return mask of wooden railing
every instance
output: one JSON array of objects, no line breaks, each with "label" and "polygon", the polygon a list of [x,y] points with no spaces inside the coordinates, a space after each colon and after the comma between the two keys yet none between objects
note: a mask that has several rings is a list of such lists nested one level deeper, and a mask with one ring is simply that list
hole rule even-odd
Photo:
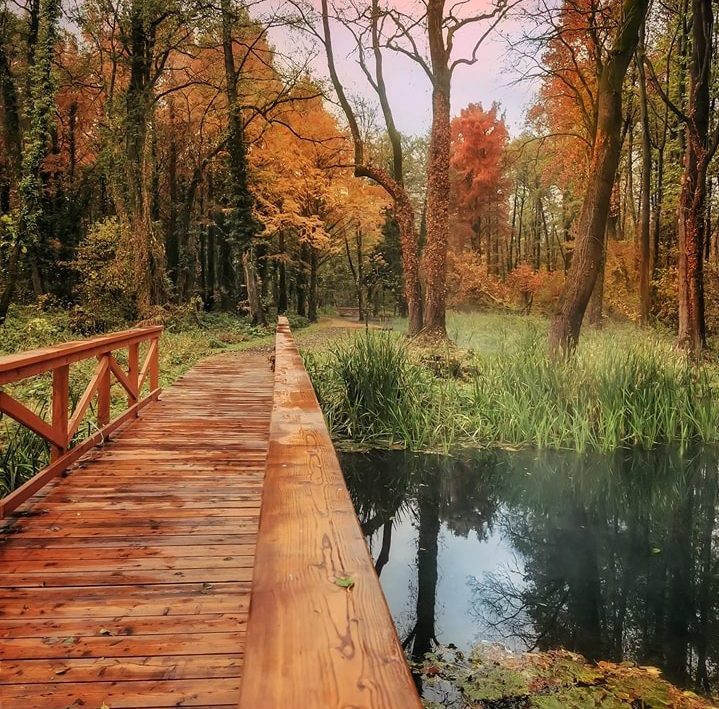
[{"label": "wooden railing", "polygon": [[239,709],[277,709],[301,704],[309,708],[418,709],[422,707],[341,471],[320,407],[285,318],[280,316],[276,335],[274,400],[245,648]]},{"label": "wooden railing", "polygon": [[[77,341],[0,358],[0,413],[5,414],[43,438],[50,446],[51,461],[49,465],[8,496],[0,500],[0,519],[40,489],[45,483],[68,467],[87,451],[105,439],[122,424],[137,416],[142,408],[159,396],[159,338],[163,329],[161,325],[118,332],[82,341]],[[7,385],[48,372],[52,372],[52,403],[49,423],[1,388]],[[98,364],[87,386],[75,405],[74,410],[70,412],[70,366],[74,363],[97,357]],[[71,444],[95,396],[97,399],[97,432],[70,448]],[[123,387],[127,395],[127,407],[123,414],[110,421],[111,387],[113,378]],[[114,353],[126,348],[128,360],[127,372],[123,370]],[[142,342],[149,342],[149,348],[141,366],[138,352]],[[149,383],[149,393],[142,397],[143,385]]]}]

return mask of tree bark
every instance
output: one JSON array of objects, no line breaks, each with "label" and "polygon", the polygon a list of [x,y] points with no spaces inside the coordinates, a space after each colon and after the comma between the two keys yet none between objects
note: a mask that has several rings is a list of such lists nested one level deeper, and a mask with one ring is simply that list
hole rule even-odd
[{"label": "tree bark", "polygon": [[645,326],[649,325],[651,310],[651,257],[650,240],[651,218],[651,182],[652,164],[650,126],[648,105],[646,75],[644,67],[645,47],[645,23],[641,26],[637,55],[637,61],[642,142],[641,195],[638,247],[639,273],[640,324]]},{"label": "tree bark", "polygon": [[288,308],[288,296],[286,270],[286,266],[285,235],[284,230],[280,229],[278,238],[279,240],[279,259],[278,268],[279,272],[278,285],[278,303],[277,308],[278,314],[282,315],[286,313]]},{"label": "tree bark", "polygon": [[429,0],[427,8],[427,30],[433,78],[432,105],[432,122],[427,170],[427,238],[423,256],[425,283],[424,331],[431,336],[446,337],[446,276],[447,248],[449,233],[449,203],[450,187],[449,166],[451,142],[450,107],[451,72],[448,65],[449,55],[445,42],[443,26],[444,16],[444,0]]},{"label": "tree bark", "polygon": [[310,268],[309,285],[308,308],[308,319],[312,322],[317,322],[318,318],[317,310],[318,286],[318,257],[317,250],[310,244]]},{"label": "tree bark", "polygon": [[621,148],[622,108],[622,89],[627,69],[637,46],[640,27],[646,16],[648,0],[625,0],[623,7],[623,19],[608,59],[603,68],[598,87],[598,113],[597,128],[589,171],[589,178],[579,220],[575,249],[558,309],[551,326],[549,337],[550,347],[555,354],[567,354],[574,350],[578,342],[583,318],[597,277],[604,248],[604,239],[612,192],[618,166]]},{"label": "tree bark", "polygon": [[242,255],[242,260],[245,277],[245,282],[250,313],[252,324],[266,326],[268,324],[263,310],[259,293],[255,264],[254,265],[251,249],[246,249]]},{"label": "tree bark", "polygon": [[713,13],[711,0],[692,0],[692,52],[689,71],[690,75],[689,100],[686,130],[684,169],[679,205],[678,226],[678,286],[679,325],[678,344],[697,358],[706,345],[703,276],[703,253],[705,234],[706,188],[707,169],[713,153],[708,144],[710,112],[710,90],[713,43]]}]

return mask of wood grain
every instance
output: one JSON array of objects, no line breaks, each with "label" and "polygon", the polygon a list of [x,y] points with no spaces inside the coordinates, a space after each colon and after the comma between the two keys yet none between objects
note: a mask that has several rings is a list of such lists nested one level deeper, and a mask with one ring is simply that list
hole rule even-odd
[{"label": "wood grain", "polygon": [[[0,708],[5,709],[117,708],[220,707],[237,706],[272,403],[273,375],[265,355],[229,355],[202,362],[146,409],[141,419],[132,418],[115,440],[86,454],[63,478],[55,478],[0,523]],[[127,378],[133,390],[141,375],[134,353]],[[22,359],[28,367],[39,367],[42,358],[35,354]],[[85,353],[79,343],[70,354],[79,357]],[[146,376],[153,385],[157,374],[148,369]]]},{"label": "wood grain", "polygon": [[[176,706],[224,709],[284,709],[299,705],[307,709],[417,709],[421,706],[350,500],[319,408],[285,319],[278,328],[275,376],[264,354],[230,355],[203,361],[157,400],[156,346],[141,367],[133,344],[126,382],[131,405],[146,378],[153,392],[124,415],[119,437],[92,451],[87,444],[74,466],[42,488],[49,475],[4,508],[15,511],[0,524],[0,708],[5,709],[57,709],[72,707],[167,709]],[[74,342],[69,349],[53,348],[23,356],[21,363],[0,360],[0,380],[10,381],[52,359],[57,368],[102,351],[95,345]],[[91,384],[100,396],[100,421],[107,419],[108,364]],[[336,579],[351,577],[352,589],[338,587]],[[58,426],[69,426],[58,407]]]},{"label": "wood grain", "polygon": [[[286,320],[282,319],[277,332],[275,367],[275,391],[266,477],[245,651],[245,664],[239,708],[244,709],[280,709],[299,705],[313,709],[419,709],[421,705],[342,476],[339,464],[310,382],[292,338]],[[337,586],[336,580],[350,577],[354,584],[351,590]]]}]

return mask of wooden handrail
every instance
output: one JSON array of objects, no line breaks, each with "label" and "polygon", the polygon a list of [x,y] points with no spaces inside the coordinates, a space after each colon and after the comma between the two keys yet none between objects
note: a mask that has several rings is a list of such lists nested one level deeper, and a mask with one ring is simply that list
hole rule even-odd
[{"label": "wooden handrail", "polygon": [[62,365],[67,365],[102,354],[124,348],[141,342],[159,338],[163,330],[161,325],[123,331],[79,341],[74,341],[11,355],[0,357],[0,385],[12,383],[44,372],[51,371]]},{"label": "wooden handrail", "polygon": [[[0,357],[0,387],[51,371],[53,380],[52,393],[51,422],[46,421],[0,388],[0,413],[5,414],[43,438],[50,445],[51,463],[23,485],[0,501],[0,519],[6,515],[31,496],[53,477],[66,469],[82,455],[107,437],[125,422],[139,415],[141,409],[159,396],[159,339],[163,330],[162,325],[129,330],[7,356]],[[97,367],[73,412],[69,410],[69,383],[70,365],[94,357],[98,359]],[[97,396],[97,432],[74,447],[70,447],[92,401]],[[110,422],[110,392],[113,376],[127,392],[127,407],[124,413]],[[124,371],[113,353],[128,348],[128,372]],[[139,361],[139,347],[142,342],[149,342],[149,349],[141,368]],[[142,399],[141,391],[145,381],[149,381],[149,393]]]},{"label": "wooden handrail", "polygon": [[285,318],[280,317],[275,350],[275,388],[265,480],[248,621],[239,709],[282,709],[300,704],[311,709],[350,707],[357,709],[421,709],[421,704],[344,480],[320,407]]}]

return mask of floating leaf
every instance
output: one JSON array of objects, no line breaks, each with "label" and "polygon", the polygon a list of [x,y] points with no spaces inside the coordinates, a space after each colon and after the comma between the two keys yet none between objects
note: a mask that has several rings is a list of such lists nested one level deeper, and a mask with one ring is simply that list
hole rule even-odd
[{"label": "floating leaf", "polygon": [[347,576],[343,577],[339,577],[335,579],[334,584],[342,588],[350,589],[354,587],[355,583],[351,576]]}]

